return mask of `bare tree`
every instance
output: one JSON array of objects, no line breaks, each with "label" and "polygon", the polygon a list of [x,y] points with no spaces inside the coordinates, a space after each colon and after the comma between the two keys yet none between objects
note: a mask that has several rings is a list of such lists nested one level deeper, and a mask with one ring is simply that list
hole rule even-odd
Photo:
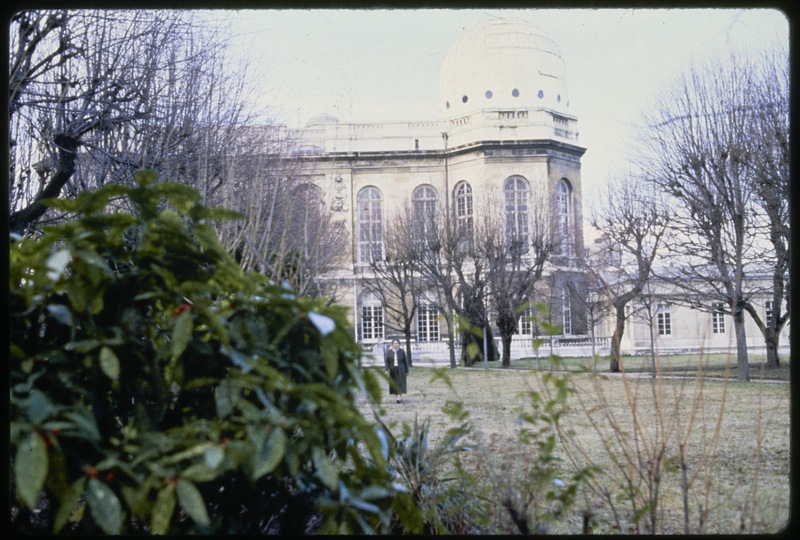
[{"label": "bare tree", "polygon": [[758,258],[764,262],[764,273],[771,276],[770,307],[771,317],[763,316],[750,301],[743,308],[749,313],[764,337],[767,351],[767,367],[778,367],[780,363],[778,351],[781,331],[790,318],[790,207],[790,149],[789,92],[790,84],[788,55],[784,48],[776,48],[766,51],[753,74],[753,85],[749,92],[750,102],[757,104],[752,109],[752,121],[748,135],[748,142],[751,150],[746,164],[762,224],[757,232],[768,240],[764,253]]},{"label": "bare tree", "polygon": [[411,208],[406,204],[400,212],[394,216],[384,236],[386,255],[384,259],[371,259],[369,265],[362,269],[360,279],[363,289],[373,293],[381,302],[385,311],[385,324],[391,328],[403,333],[406,343],[406,352],[410,366],[412,362],[411,339],[415,317],[423,288],[422,278],[417,270],[418,258],[417,243],[408,239],[414,239],[415,231]]},{"label": "bare tree", "polygon": [[263,273],[276,282],[285,284],[299,294],[324,298],[335,302],[338,280],[333,271],[343,263],[347,238],[346,225],[335,217],[322,189],[313,182],[313,171],[307,170],[296,150],[294,143],[284,130],[274,126],[258,126],[245,129],[247,140],[261,151],[256,155],[231,156],[227,165],[228,179],[223,189],[216,194],[215,200],[224,207],[239,211],[245,217],[241,220],[220,223],[217,227],[222,244],[237,257],[240,264],[245,270]]},{"label": "bare tree", "polygon": [[752,292],[747,288],[757,274],[762,252],[758,235],[759,222],[757,200],[749,165],[752,155],[750,144],[753,119],[750,89],[755,65],[745,57],[731,56],[728,60],[718,57],[707,63],[695,65],[678,81],[675,89],[660,96],[652,113],[646,117],[647,130],[644,135],[643,165],[654,182],[675,201],[675,216],[672,222],[678,239],[668,247],[674,269],[662,276],[686,292],[686,299],[700,309],[713,310],[721,302],[732,317],[736,337],[739,380],[750,380],[744,316]]},{"label": "bare tree", "polygon": [[509,367],[512,337],[516,332],[521,313],[530,303],[535,287],[542,277],[545,265],[554,249],[560,242],[555,236],[558,230],[555,221],[555,215],[545,187],[541,186],[538,190],[532,189],[529,220],[529,227],[522,235],[514,228],[507,228],[500,203],[490,198],[484,205],[483,222],[478,228],[475,246],[476,256],[486,261],[487,280],[490,288],[490,302],[496,314],[496,324],[502,341],[502,367]]},{"label": "bare tree", "polygon": [[615,314],[612,303],[610,303],[603,282],[596,277],[604,270],[599,267],[593,266],[596,262],[591,255],[583,259],[587,267],[587,272],[586,295],[578,295],[577,301],[581,303],[585,314],[591,340],[591,348],[593,361],[592,366],[593,371],[597,371],[597,361],[598,357],[596,345],[596,328],[609,317]]},{"label": "bare tree", "polygon": [[12,16],[9,67],[10,191],[10,229],[20,234],[33,229],[40,220],[59,217],[41,204],[42,199],[76,194],[110,182],[130,182],[134,170],[148,167],[160,173],[161,177],[197,185],[206,200],[225,180],[226,155],[232,147],[234,130],[246,122],[244,72],[228,70],[227,43],[222,35],[196,18],[192,11],[22,11]]},{"label": "bare tree", "polygon": [[494,346],[490,334],[485,300],[487,288],[485,259],[478,257],[474,248],[473,229],[458,224],[447,208],[438,208],[431,227],[427,227],[425,236],[416,235],[423,243],[416,248],[419,255],[419,269],[424,279],[440,294],[449,330],[448,335],[451,369],[457,366],[455,354],[455,334],[459,333],[461,345],[461,360],[465,366],[483,358],[484,351],[483,347],[484,337],[491,348],[490,357],[494,355]]},{"label": "bare tree", "polygon": [[671,213],[659,200],[655,191],[645,189],[645,184],[631,175],[616,181],[611,181],[601,207],[593,210],[591,225],[604,233],[597,249],[589,258],[588,267],[590,278],[603,292],[614,313],[615,323],[611,344],[610,372],[619,372],[621,363],[621,341],[624,334],[627,306],[640,295],[652,274],[654,262],[663,243]]}]

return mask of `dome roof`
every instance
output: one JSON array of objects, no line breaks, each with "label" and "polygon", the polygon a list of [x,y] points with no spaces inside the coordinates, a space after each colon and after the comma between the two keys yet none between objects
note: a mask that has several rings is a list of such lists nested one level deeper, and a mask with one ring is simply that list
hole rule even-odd
[{"label": "dome roof", "polygon": [[568,104],[564,63],[557,45],[539,29],[524,21],[513,19],[497,18],[468,30],[449,49],[440,72],[440,109],[443,117],[457,116],[488,108],[510,108],[515,109],[545,107],[566,112]]},{"label": "dome roof", "polygon": [[309,126],[325,124],[339,124],[339,118],[329,113],[321,113],[316,115],[309,119],[306,125],[307,127]]}]

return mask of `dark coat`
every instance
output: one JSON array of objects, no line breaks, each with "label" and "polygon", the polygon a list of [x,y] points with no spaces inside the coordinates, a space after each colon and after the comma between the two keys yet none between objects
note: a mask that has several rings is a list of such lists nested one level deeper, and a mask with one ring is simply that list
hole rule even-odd
[{"label": "dark coat", "polygon": [[402,348],[398,348],[396,352],[396,362],[395,359],[395,350],[390,348],[385,355],[385,366],[390,375],[390,395],[403,394],[407,393],[407,378],[408,366],[406,354]]}]

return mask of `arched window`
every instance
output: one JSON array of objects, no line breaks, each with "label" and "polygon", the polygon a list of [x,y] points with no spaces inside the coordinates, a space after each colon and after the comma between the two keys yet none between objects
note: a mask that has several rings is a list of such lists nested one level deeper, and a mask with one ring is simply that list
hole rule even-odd
[{"label": "arched window", "polygon": [[556,193],[558,228],[558,244],[563,255],[570,256],[574,256],[574,248],[572,236],[572,192],[571,187],[566,179],[562,179],[557,183]]},{"label": "arched window", "polygon": [[357,199],[358,225],[358,262],[365,262],[377,261],[383,259],[383,230],[382,197],[380,190],[374,187],[365,187],[358,192]]},{"label": "arched window", "polygon": [[434,227],[435,223],[437,199],[437,193],[433,186],[427,185],[420,185],[412,192],[412,207],[413,229],[416,239],[423,242],[427,242],[431,240],[435,233]]},{"label": "arched window", "polygon": [[375,294],[370,292],[363,295],[361,302],[361,309],[359,325],[361,338],[362,341],[376,341],[384,338],[384,314],[383,307]]},{"label": "arched window", "polygon": [[457,184],[454,193],[456,223],[458,232],[460,236],[459,245],[468,249],[472,247],[473,237],[473,197],[471,185],[465,181]]},{"label": "arched window", "polygon": [[520,176],[512,176],[507,178],[504,184],[505,214],[505,240],[507,248],[517,249],[524,253],[528,252],[529,234],[529,193],[530,189],[527,180]]}]

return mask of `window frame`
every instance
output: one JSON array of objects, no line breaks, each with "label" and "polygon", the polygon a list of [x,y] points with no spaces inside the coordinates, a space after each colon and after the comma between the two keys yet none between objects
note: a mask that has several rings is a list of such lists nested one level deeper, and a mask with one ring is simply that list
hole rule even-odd
[{"label": "window frame", "polygon": [[357,233],[356,237],[357,249],[356,261],[360,264],[367,264],[374,261],[383,259],[384,250],[383,239],[383,197],[379,188],[372,186],[366,186],[360,189],[356,198],[357,212]]},{"label": "window frame", "polygon": [[434,304],[422,304],[417,307],[416,320],[417,318],[417,342],[431,342],[440,341],[441,337],[439,325],[439,310]]},{"label": "window frame", "polygon": [[369,293],[362,296],[359,314],[359,329],[362,342],[376,342],[382,340],[385,335],[385,315],[383,306],[373,293]]},{"label": "window frame", "polygon": [[657,325],[657,332],[659,336],[669,336],[673,335],[672,331],[671,310],[671,306],[665,302],[659,302],[657,305],[656,321]]},{"label": "window frame", "polygon": [[526,178],[520,175],[510,175],[504,182],[503,186],[504,208],[504,240],[507,248],[513,248],[518,241],[521,253],[528,253],[530,238],[530,195],[531,191],[530,184]]}]

